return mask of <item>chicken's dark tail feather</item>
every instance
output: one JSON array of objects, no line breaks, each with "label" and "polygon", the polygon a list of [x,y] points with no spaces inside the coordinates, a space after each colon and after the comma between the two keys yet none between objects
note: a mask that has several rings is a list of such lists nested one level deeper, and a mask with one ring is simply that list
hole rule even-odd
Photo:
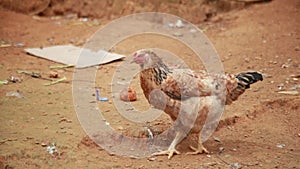
[{"label": "chicken's dark tail feather", "polygon": [[250,88],[250,85],[257,82],[257,81],[261,81],[263,80],[263,76],[259,73],[255,72],[248,72],[246,73],[241,73],[237,75],[236,74],[236,78],[240,81],[238,81],[238,86],[230,93],[229,94],[226,101],[226,104],[230,104],[233,101],[237,100],[238,97],[245,92],[246,89]]},{"label": "chicken's dark tail feather", "polygon": [[250,88],[250,85],[254,83],[255,83],[260,80],[261,82],[263,79],[263,78],[262,74],[255,72],[249,72],[245,73],[241,73],[237,75],[236,74],[236,78],[240,81],[238,83],[239,87],[245,88],[246,89]]}]

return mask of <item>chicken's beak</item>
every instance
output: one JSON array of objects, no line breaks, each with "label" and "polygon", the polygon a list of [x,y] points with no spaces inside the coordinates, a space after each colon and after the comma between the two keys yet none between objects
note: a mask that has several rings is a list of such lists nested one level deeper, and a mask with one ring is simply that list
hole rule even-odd
[{"label": "chicken's beak", "polygon": [[132,56],[131,56],[133,60],[129,63],[133,64],[131,63],[137,63],[135,60],[137,53],[136,51]]},{"label": "chicken's beak", "polygon": [[137,62],[133,59],[130,63],[131,64],[135,63]]}]

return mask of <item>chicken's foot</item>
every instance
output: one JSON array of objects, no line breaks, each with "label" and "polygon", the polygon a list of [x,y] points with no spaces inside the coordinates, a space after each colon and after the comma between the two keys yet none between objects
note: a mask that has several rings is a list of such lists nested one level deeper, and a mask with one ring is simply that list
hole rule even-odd
[{"label": "chicken's foot", "polygon": [[189,146],[191,150],[192,148],[193,152],[189,152],[186,154],[192,154],[193,155],[205,153],[209,153],[207,149],[203,146],[200,138],[199,137],[198,143],[198,147],[196,148],[192,146]]},{"label": "chicken's foot", "polygon": [[181,138],[185,136],[183,132],[177,132],[175,137],[168,149],[169,150],[166,150],[158,152],[152,154],[153,156],[162,155],[168,155],[168,159],[171,159],[174,154],[179,154],[181,153],[177,150],[176,149],[176,145],[183,139]]}]

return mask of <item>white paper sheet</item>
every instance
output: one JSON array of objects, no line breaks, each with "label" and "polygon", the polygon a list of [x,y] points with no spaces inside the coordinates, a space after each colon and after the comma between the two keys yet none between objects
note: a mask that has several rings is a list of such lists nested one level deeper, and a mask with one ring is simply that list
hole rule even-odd
[{"label": "white paper sheet", "polygon": [[78,68],[83,68],[98,65],[107,63],[111,62],[115,60],[121,59],[125,57],[126,56],[114,53],[110,53],[106,51],[102,50],[97,51],[93,51],[89,49],[83,48],[78,47],[70,45],[61,45],[57,46],[54,46],[42,48],[28,48],[24,49],[26,52],[32,55],[60,63],[68,65],[74,65]]}]

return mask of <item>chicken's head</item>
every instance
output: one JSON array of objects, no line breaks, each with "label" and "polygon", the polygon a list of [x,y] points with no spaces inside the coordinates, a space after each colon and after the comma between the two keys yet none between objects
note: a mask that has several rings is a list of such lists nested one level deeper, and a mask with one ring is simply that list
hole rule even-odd
[{"label": "chicken's head", "polygon": [[163,63],[161,59],[151,50],[147,49],[141,49],[143,50],[136,51],[133,55],[133,61],[131,61],[140,65],[142,69],[146,69],[150,68],[157,67],[157,65],[161,65]]},{"label": "chicken's head", "polygon": [[142,65],[149,60],[151,51],[147,50],[138,50],[140,51],[136,51],[133,55],[133,62],[138,63],[136,64]]}]

